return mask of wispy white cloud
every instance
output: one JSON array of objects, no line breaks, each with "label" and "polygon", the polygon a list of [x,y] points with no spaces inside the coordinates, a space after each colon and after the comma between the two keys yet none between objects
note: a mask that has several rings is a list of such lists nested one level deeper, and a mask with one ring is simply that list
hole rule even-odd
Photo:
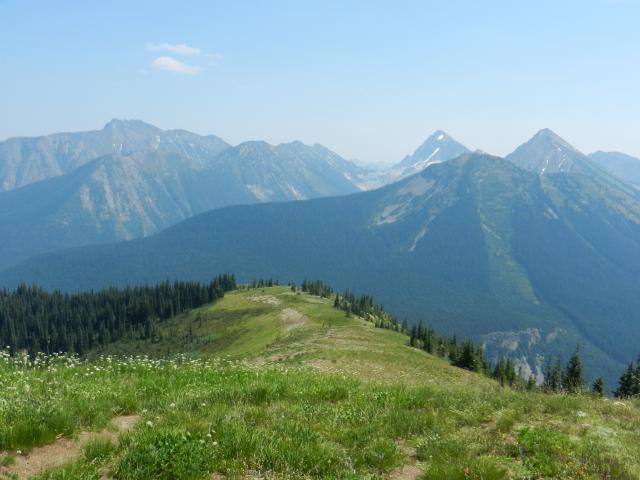
[{"label": "wispy white cloud", "polygon": [[157,44],[149,43],[145,46],[148,51],[158,52],[162,51],[166,52],[170,52],[175,54],[189,56],[199,56],[203,51],[199,48],[190,46],[184,42],[179,44],[161,43]]},{"label": "wispy white cloud", "polygon": [[[206,67],[215,66],[220,59],[224,58],[220,54],[206,51],[183,42],[184,43],[147,43],[145,47],[147,51],[154,52],[167,52],[174,55],[164,55],[156,58],[152,63],[153,67],[159,70],[169,71],[177,73],[193,75],[201,71]],[[195,58],[190,65],[174,57],[177,56],[187,56]],[[200,64],[196,66],[193,62]]]},{"label": "wispy white cloud", "polygon": [[202,67],[189,65],[176,59],[172,57],[166,56],[162,56],[155,59],[152,64],[156,69],[168,71],[176,73],[194,75],[201,71]]}]

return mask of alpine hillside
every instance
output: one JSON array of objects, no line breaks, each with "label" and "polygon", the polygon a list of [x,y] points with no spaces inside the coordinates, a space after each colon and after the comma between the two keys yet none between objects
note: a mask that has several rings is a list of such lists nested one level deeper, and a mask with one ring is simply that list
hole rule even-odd
[{"label": "alpine hillside", "polygon": [[[484,375],[452,366],[446,358],[408,346],[409,337],[394,328],[379,328],[379,316],[348,314],[334,307],[333,294],[321,297],[287,287],[241,287],[204,304],[187,294],[199,286],[184,284],[182,294],[156,299],[161,310],[180,303],[180,297],[198,301],[188,310],[152,324],[153,328],[132,328],[133,317],[125,321],[124,337],[96,349],[83,361],[64,355],[38,356],[34,363],[0,349],[0,380],[6,388],[0,416],[0,477],[23,479],[113,478],[135,480],[180,478],[199,479],[269,478],[418,480],[422,479],[603,478],[634,479],[640,472],[637,450],[640,419],[637,399],[607,400],[593,394],[544,394],[544,389],[503,386]],[[117,304],[118,291],[98,292]],[[131,309],[128,316],[138,316],[138,309]],[[171,285],[161,286],[171,295]],[[137,296],[152,292],[137,290]]]}]

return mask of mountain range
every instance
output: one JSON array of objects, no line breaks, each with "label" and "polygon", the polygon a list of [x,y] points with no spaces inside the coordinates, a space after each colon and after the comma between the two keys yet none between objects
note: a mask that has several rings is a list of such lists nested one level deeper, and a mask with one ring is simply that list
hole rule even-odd
[{"label": "mountain range", "polygon": [[114,119],[105,125],[102,130],[71,133],[60,133],[38,137],[14,137],[0,143],[0,191],[7,191],[39,181],[69,173],[94,159],[111,154],[127,155],[138,151],[155,150],[179,153],[194,158],[204,159],[221,152],[230,145],[213,135],[203,137],[183,130],[173,130],[165,131],[138,120],[120,120]]},{"label": "mountain range", "polygon": [[0,193],[0,236],[7,240],[0,245],[0,268],[38,254],[60,248],[130,239],[147,236],[203,211],[229,205],[274,201],[296,200],[352,193],[360,190],[351,179],[361,172],[360,168],[320,145],[308,146],[298,142],[273,146],[263,142],[246,142],[233,147],[215,136],[201,136],[180,130],[164,131],[139,121],[113,120],[100,131],[71,134],[57,134],[46,137],[8,140],[0,145],[0,183],[7,191]]},{"label": "mountain range", "polygon": [[640,201],[613,183],[585,175],[543,174],[526,171],[503,159],[482,154],[468,154],[430,167],[419,173],[380,189],[350,195],[306,201],[228,207],[203,213],[148,238],[114,244],[79,248],[37,257],[1,273],[0,282],[9,286],[25,281],[67,290],[160,281],[165,278],[207,279],[214,271],[234,271],[242,280],[268,276],[297,281],[309,275],[325,279],[340,289],[349,286],[373,293],[389,310],[415,320],[422,319],[444,332],[461,332],[485,339],[489,351],[510,352],[519,358],[523,367],[539,375],[544,352],[565,352],[580,343],[591,371],[610,377],[618,373],[620,364],[635,353],[640,337],[635,323],[640,306],[637,283],[640,272]]},{"label": "mountain range", "polygon": [[[462,332],[482,340],[490,355],[509,354],[525,372],[540,375],[545,354],[564,354],[580,343],[590,372],[612,379],[625,361],[635,355],[640,336],[636,327],[640,304],[637,279],[640,274],[640,196],[633,180],[637,160],[615,153],[583,154],[546,128],[504,159],[471,151],[440,130],[412,153],[389,169],[373,172],[361,168],[321,146],[295,142],[273,146],[261,141],[232,146],[182,131],[179,143],[174,130],[157,135],[160,139],[137,148],[123,142],[121,148],[85,162],[93,141],[66,150],[77,152],[75,160],[63,160],[59,151],[39,157],[32,150],[23,164],[54,158],[71,170],[0,194],[0,234],[9,240],[0,246],[0,285],[11,286],[27,282],[70,291],[175,278],[207,280],[213,272],[231,271],[242,280],[272,276],[284,281],[300,281],[306,277],[321,278],[338,287],[373,293],[390,311],[415,321],[422,319],[444,333]],[[113,121],[104,130],[140,128],[139,133],[118,134],[123,138],[142,138],[155,128],[142,123]],[[44,148],[45,140],[24,142]],[[68,146],[73,134],[64,134]]]}]

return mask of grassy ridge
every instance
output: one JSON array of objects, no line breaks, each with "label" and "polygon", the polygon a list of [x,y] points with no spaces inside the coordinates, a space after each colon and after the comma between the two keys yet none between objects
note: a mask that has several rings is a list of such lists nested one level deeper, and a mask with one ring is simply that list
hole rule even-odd
[{"label": "grassy ridge", "polygon": [[[297,366],[310,366],[329,372],[354,375],[360,378],[411,383],[438,383],[454,379],[457,384],[471,383],[475,386],[482,385],[494,390],[495,383],[477,375],[449,366],[448,362],[407,347],[407,337],[394,332],[374,328],[372,324],[357,317],[347,317],[344,312],[334,309],[330,300],[290,291],[288,287],[279,286],[262,289],[249,289],[227,293],[223,299],[214,305],[208,305],[177,317],[161,324],[159,338],[151,340],[123,340],[94,351],[93,358],[103,355],[147,355],[152,358],[163,358],[178,354],[194,358],[218,358],[230,360],[240,360],[253,365],[275,364]],[[283,319],[283,311],[295,310],[303,319]]]},{"label": "grassy ridge", "polygon": [[43,474],[42,478],[102,478],[105,474],[117,479],[174,478],[211,478],[211,474],[223,474],[228,478],[396,478],[401,466],[415,464],[425,478],[639,478],[640,407],[636,401],[619,402],[584,396],[549,395],[511,391],[486,378],[449,366],[446,362],[406,346],[406,338],[333,309],[329,301],[276,288],[232,292],[213,307],[206,306],[162,325],[161,337],[153,341],[131,341],[113,345],[111,353],[139,352],[171,360],[97,358],[87,364],[62,358],[48,364],[22,365],[5,359],[0,364],[0,450],[7,452],[0,463],[10,463],[17,449],[28,450],[32,445],[52,443],[58,434],[69,435],[81,429],[102,429],[113,415],[138,413],[142,417],[134,430],[122,435],[118,446],[90,445],[82,457],[70,465]]}]

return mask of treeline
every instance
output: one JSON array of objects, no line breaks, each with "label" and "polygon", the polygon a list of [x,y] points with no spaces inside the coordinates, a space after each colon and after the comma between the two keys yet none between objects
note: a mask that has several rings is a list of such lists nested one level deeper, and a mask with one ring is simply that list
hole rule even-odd
[{"label": "treeline", "polygon": [[264,288],[268,287],[279,286],[279,281],[271,278],[266,279],[256,279],[252,280],[244,286],[248,289],[253,289]]},{"label": "treeline", "polygon": [[406,332],[407,328],[406,319],[402,326],[395,317],[384,310],[383,306],[375,303],[372,296],[368,295],[357,296],[348,290],[341,294],[335,293],[332,287],[320,280],[310,281],[305,279],[299,286],[294,283],[290,283],[291,290],[295,292],[299,291],[325,298],[329,298],[334,295],[334,307],[345,312],[347,316],[354,315],[358,316],[372,323],[378,328],[383,328],[398,331]]},{"label": "treeline", "polygon": [[485,357],[484,351],[481,345],[476,345],[470,338],[460,342],[455,334],[451,337],[438,335],[433,328],[426,326],[420,321],[417,325],[413,325],[408,332],[409,338],[409,346],[423,350],[428,353],[436,355],[449,360],[452,365],[465,369],[485,374],[491,376],[492,372],[491,366]]},{"label": "treeline", "polygon": [[[582,374],[583,367],[578,348],[563,368],[559,357],[554,363],[548,358],[544,371],[544,382],[542,387],[545,391],[556,392],[577,393],[585,390],[585,381]],[[619,378],[617,390],[613,391],[614,396],[621,398],[640,397],[640,355],[636,363],[630,362],[624,370]],[[597,377],[591,385],[591,392],[601,396],[606,393],[605,384],[602,377]]]},{"label": "treeline", "polygon": [[[586,383],[583,374],[583,367],[579,348],[578,346],[564,367],[559,356],[554,363],[551,358],[547,359],[543,372],[544,380],[542,386],[543,390],[549,392],[579,393],[585,390]],[[592,386],[592,391],[597,394],[602,395],[604,392],[604,381],[599,377],[594,382]]]},{"label": "treeline", "polygon": [[383,306],[375,303],[372,296],[368,295],[357,296],[349,291],[345,291],[342,295],[336,294],[334,301],[334,307],[338,309],[346,312],[347,316],[353,314],[371,322],[378,328],[382,328],[397,331],[406,332],[407,324],[401,325],[397,318],[385,311]]},{"label": "treeline", "polygon": [[[584,380],[582,376],[582,363],[577,349],[563,370],[559,359],[553,364],[548,360],[544,373],[545,378],[543,386],[546,391],[575,393],[584,389]],[[640,354],[636,362],[630,362],[620,375],[617,388],[613,393],[615,397],[622,398],[640,397]],[[591,386],[591,390],[594,394],[601,395],[605,395],[605,386],[604,381],[601,377],[597,377],[593,382]]]},{"label": "treeline", "polygon": [[93,348],[132,335],[142,338],[152,338],[157,330],[156,323],[223,297],[224,293],[237,288],[234,275],[220,275],[208,284],[193,282],[165,282],[152,286],[104,289],[100,291],[68,294],[57,291],[49,292],[37,287],[23,285],[12,291],[0,290],[0,346],[10,348],[13,352],[25,350],[32,354],[39,352],[50,354],[56,352],[68,352],[82,354]]},{"label": "treeline", "polygon": [[[300,286],[300,290],[307,293],[325,298],[329,298],[333,293],[333,289],[329,286],[323,282],[319,280],[313,281],[309,281],[305,279]],[[291,284],[292,291],[297,291],[297,288],[295,284]]]}]

